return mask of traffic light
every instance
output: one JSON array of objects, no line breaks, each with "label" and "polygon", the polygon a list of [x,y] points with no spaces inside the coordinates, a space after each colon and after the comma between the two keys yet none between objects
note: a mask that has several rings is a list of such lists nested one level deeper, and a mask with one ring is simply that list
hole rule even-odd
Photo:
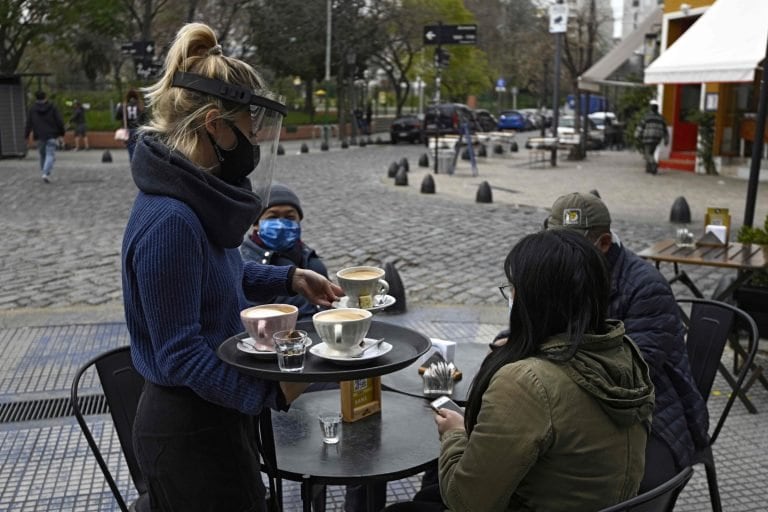
[{"label": "traffic light", "polygon": [[448,51],[438,47],[435,52],[435,67],[445,67],[449,65],[451,56]]}]

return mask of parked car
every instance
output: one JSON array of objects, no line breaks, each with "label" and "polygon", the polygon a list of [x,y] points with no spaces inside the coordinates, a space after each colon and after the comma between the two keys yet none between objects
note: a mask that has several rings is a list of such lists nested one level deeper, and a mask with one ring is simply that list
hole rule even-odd
[{"label": "parked car", "polygon": [[392,144],[396,144],[401,141],[406,141],[412,143],[421,143],[423,140],[423,133],[421,121],[417,115],[409,114],[395,119],[390,126],[390,140]]},{"label": "parked car", "polygon": [[438,133],[442,135],[445,134],[463,134],[462,127],[465,123],[469,125],[470,132],[476,132],[478,128],[474,115],[471,109],[466,105],[458,103],[446,103],[444,104],[430,105],[425,109],[424,124],[424,132],[426,136],[433,136]]},{"label": "parked car", "polygon": [[[564,116],[559,118],[557,132],[560,144],[576,144],[580,143],[579,134],[575,129],[575,120],[574,116]],[[587,145],[587,149],[599,149],[603,147],[603,135],[593,121],[589,120],[589,127]]]},{"label": "parked car", "polygon": [[527,123],[526,118],[523,114],[515,110],[507,110],[500,113],[498,124],[498,130],[502,131],[506,129],[509,129],[521,131],[525,131]]},{"label": "parked car", "polygon": [[[596,128],[600,133],[600,139],[604,145],[615,145],[619,142],[617,139],[617,133],[621,130],[615,114],[611,112],[595,112],[588,115],[590,121],[594,122]],[[606,126],[608,126],[608,130],[606,130]]]},{"label": "parked car", "polygon": [[474,114],[475,118],[479,127],[479,131],[488,132],[497,130],[498,122],[494,115],[487,110],[481,109],[475,109]]}]

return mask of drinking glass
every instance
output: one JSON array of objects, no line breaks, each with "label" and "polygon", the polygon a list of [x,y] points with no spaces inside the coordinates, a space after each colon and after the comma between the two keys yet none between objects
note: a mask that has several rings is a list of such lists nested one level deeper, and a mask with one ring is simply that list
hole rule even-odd
[{"label": "drinking glass", "polygon": [[340,427],[342,416],[337,412],[325,412],[318,415],[320,425],[323,437],[323,443],[328,444],[337,444],[339,441]]},{"label": "drinking glass", "polygon": [[308,335],[306,331],[292,329],[277,332],[273,335],[274,347],[277,355],[278,365],[281,371],[288,372],[299,372],[303,371],[306,355]]}]

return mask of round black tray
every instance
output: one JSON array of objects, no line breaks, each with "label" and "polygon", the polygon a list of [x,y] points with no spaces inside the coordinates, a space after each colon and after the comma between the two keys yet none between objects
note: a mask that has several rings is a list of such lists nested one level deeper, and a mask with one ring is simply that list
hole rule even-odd
[{"label": "round black tray", "polygon": [[[414,330],[400,326],[373,320],[366,337],[378,339],[382,338],[394,348],[388,353],[355,366],[340,365],[318,357],[308,352],[303,373],[280,372],[275,358],[265,359],[261,356],[256,356],[242,352],[236,348],[237,343],[248,334],[242,333],[226,340],[217,348],[217,354],[220,359],[241,371],[264,379],[291,382],[336,382],[370,377],[387,374],[406,367],[427,351],[431,345],[429,338]],[[297,322],[296,329],[307,331],[314,345],[322,342],[315,331],[312,320]]]}]

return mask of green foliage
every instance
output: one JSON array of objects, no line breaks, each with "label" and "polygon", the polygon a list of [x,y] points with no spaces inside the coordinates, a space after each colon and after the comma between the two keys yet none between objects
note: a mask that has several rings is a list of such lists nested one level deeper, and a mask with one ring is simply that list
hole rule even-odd
[{"label": "green foliage", "polygon": [[687,121],[698,125],[698,138],[697,155],[703,164],[707,174],[713,175],[717,174],[716,167],[713,156],[715,114],[709,112],[695,111],[687,116]]},{"label": "green foliage", "polygon": [[648,104],[654,94],[654,87],[626,87],[623,91],[617,102],[618,108],[617,116],[625,122],[624,136],[626,145],[630,147],[640,147],[639,141],[635,139],[635,131],[637,126],[642,120],[648,109]]},{"label": "green foliage", "polygon": [[[768,256],[768,216],[767,214],[763,226],[753,227],[744,225],[739,230],[737,236],[737,241],[746,244],[758,244],[767,246],[763,250]],[[749,283],[751,285],[761,287],[768,287],[768,271],[760,270],[754,273]]]}]

